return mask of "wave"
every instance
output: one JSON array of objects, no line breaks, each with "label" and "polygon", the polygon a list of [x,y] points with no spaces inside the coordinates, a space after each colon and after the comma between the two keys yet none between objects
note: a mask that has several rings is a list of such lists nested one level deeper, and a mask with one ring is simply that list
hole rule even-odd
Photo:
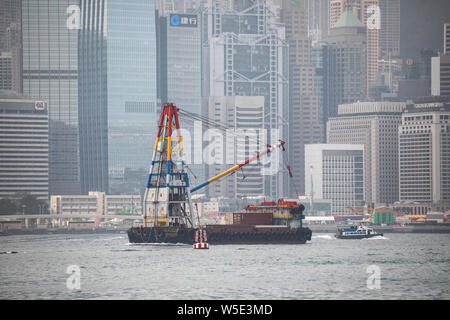
[{"label": "wave", "polygon": [[124,239],[127,237],[121,236],[119,237],[115,237],[108,240],[115,240]]},{"label": "wave", "polygon": [[111,252],[128,252],[139,251],[141,250],[133,249],[120,249],[118,250],[111,250]]},{"label": "wave", "polygon": [[324,239],[328,240],[332,240],[336,239],[332,236],[327,234],[325,235],[313,235],[312,238]]},{"label": "wave", "polygon": [[184,243],[132,243],[128,242],[127,245],[132,246],[191,246],[191,245]]}]

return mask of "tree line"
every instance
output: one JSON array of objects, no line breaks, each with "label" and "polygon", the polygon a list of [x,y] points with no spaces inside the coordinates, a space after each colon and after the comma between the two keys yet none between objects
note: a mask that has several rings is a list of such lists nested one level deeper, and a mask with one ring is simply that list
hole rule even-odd
[{"label": "tree line", "polygon": [[18,193],[13,196],[9,198],[0,198],[0,215],[26,214],[47,214],[49,209],[47,202],[42,200],[37,199],[36,196],[26,193]]}]

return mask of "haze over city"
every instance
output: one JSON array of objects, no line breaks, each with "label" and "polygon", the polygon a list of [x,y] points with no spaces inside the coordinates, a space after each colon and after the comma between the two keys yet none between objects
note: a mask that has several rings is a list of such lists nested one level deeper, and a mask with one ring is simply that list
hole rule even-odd
[{"label": "haze over city", "polygon": [[[394,299],[406,295],[414,299],[449,299],[449,281],[441,279],[449,264],[448,234],[450,230],[450,1],[443,0],[0,0],[0,242],[6,258],[0,261],[2,269],[20,266],[26,274],[28,258],[38,259],[37,274],[41,274],[43,261],[54,261],[54,274],[71,274],[70,284],[43,286],[27,283],[17,290],[14,274],[0,275],[0,297],[8,299],[100,298],[123,299],[202,299],[199,294],[167,289],[166,282],[177,288],[197,286],[180,274],[191,269],[192,249],[208,249],[214,272],[227,271],[227,256],[233,268],[247,268],[245,281],[225,275],[223,287],[217,289],[207,281],[202,282],[208,299],[267,299],[266,292],[277,278],[257,266],[284,267],[294,275],[305,262],[305,279],[315,279],[314,268],[323,264],[324,281],[313,284],[310,292],[301,291],[291,274],[285,278],[286,287],[275,287],[274,299],[370,299],[373,294],[379,299]],[[130,247],[132,260],[159,258],[165,269],[180,273],[172,278],[156,267],[155,284],[139,276],[131,277],[128,290],[106,275],[103,282],[88,282],[98,275],[94,269],[82,270],[81,265],[93,266],[93,250],[104,265],[109,252],[120,260]],[[421,290],[411,290],[415,279],[402,277],[401,270],[417,264],[427,282]],[[142,273],[141,266],[117,263],[120,274]],[[379,282],[388,271],[403,281],[398,289],[392,281]],[[253,273],[270,280],[261,290],[251,281]],[[336,265],[342,264],[356,276],[351,280],[347,272],[334,276]],[[382,257],[404,257],[404,260],[383,263]],[[244,252],[258,247],[262,255]],[[54,245],[65,249],[60,252],[51,252]],[[179,315],[196,310],[184,307]],[[76,242],[81,251],[76,251],[69,240]],[[42,256],[25,256],[30,250]],[[430,270],[421,264],[430,260]],[[155,296],[150,287],[162,293]],[[339,283],[330,290],[329,283]]]}]

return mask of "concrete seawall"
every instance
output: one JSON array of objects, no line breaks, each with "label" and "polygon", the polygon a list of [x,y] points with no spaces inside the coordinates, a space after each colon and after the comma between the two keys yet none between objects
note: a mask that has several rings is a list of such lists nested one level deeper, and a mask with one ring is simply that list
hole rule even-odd
[{"label": "concrete seawall", "polygon": [[[102,228],[77,230],[75,229],[31,229],[9,230],[4,232],[0,232],[0,236],[17,235],[57,234],[91,234],[114,233],[126,233],[129,227],[120,227],[116,229],[106,229]],[[445,224],[420,224],[391,227],[387,226],[385,227],[377,226],[373,226],[374,230],[381,233],[450,233],[450,223]],[[337,228],[337,224],[328,224],[324,225],[316,224],[304,224],[304,226],[310,228],[313,234],[316,233],[336,233]]]},{"label": "concrete seawall", "polygon": [[[450,233],[450,224],[416,224],[414,225],[410,225],[391,227],[387,226],[383,227],[379,226],[373,226],[374,230],[381,233]],[[335,233],[337,229],[337,225],[333,224],[323,225],[316,225],[313,224],[309,225],[305,225],[311,229],[313,233]]]},{"label": "concrete seawall", "polygon": [[0,232],[0,236],[17,235],[41,235],[62,234],[94,234],[117,233],[125,233],[126,235],[127,228],[107,229],[99,228],[94,229],[25,229],[9,230]]}]

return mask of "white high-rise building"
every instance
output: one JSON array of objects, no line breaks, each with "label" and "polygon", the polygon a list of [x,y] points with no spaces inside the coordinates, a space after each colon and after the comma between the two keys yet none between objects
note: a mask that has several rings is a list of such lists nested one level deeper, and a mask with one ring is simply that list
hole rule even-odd
[{"label": "white high-rise building", "polygon": [[48,201],[48,187],[49,177],[48,173],[49,145],[49,128],[47,106],[27,97],[2,95],[0,98],[0,198],[5,197],[12,197],[17,193],[27,193],[41,200]]},{"label": "white high-rise building", "polygon": [[337,215],[343,215],[349,212],[349,207],[360,207],[364,205],[364,145],[342,144],[307,144],[305,147],[305,180],[306,194],[312,197],[312,199],[323,199],[332,201],[332,214]]},{"label": "white high-rise building", "polygon": [[398,200],[398,127],[401,121],[401,114],[407,104],[403,102],[358,102],[355,103],[339,105],[338,110],[338,116],[333,118],[329,118],[327,125],[327,143],[342,144],[363,144],[365,147],[365,161],[364,166],[366,187],[365,188],[365,201],[369,204],[373,203],[378,204],[393,203]]},{"label": "white high-rise building", "polygon": [[402,115],[402,122],[399,128],[399,201],[411,201],[434,204],[432,203],[450,202],[450,103],[440,98],[435,101],[425,101],[409,106]]},{"label": "white high-rise building", "polygon": [[[204,152],[203,158],[206,164],[205,177],[210,178],[251,157],[258,151],[260,146],[266,146],[263,141],[259,142],[258,138],[264,138],[264,97],[260,96],[251,97],[243,96],[222,96],[204,98],[203,115],[214,121],[219,122],[231,130],[229,135],[222,131],[216,131],[210,129],[209,133],[205,133],[204,137],[210,141]],[[264,177],[261,166],[256,161],[245,166],[234,174],[224,179],[216,181],[205,190],[207,196],[211,198],[220,197],[235,198],[260,196],[265,193]],[[278,155],[275,150],[272,155],[265,155],[270,158]],[[216,144],[211,144],[215,141],[221,141]]]}]

